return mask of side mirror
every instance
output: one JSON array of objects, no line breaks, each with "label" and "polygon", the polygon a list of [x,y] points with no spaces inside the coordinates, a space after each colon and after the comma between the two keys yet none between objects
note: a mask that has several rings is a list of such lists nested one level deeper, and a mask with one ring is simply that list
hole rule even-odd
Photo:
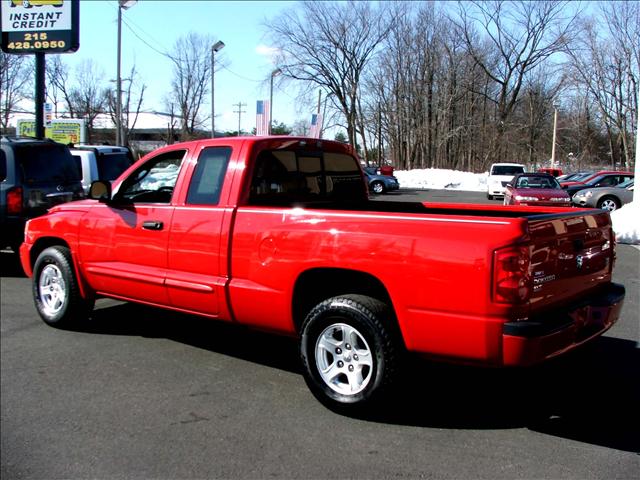
[{"label": "side mirror", "polygon": [[91,183],[89,194],[89,198],[92,199],[97,200],[104,203],[108,203],[111,199],[112,192],[111,189],[111,182],[98,180]]}]

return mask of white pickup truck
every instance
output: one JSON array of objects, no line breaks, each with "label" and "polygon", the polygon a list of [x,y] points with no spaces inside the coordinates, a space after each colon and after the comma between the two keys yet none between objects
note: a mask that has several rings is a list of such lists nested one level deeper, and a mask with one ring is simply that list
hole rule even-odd
[{"label": "white pickup truck", "polygon": [[525,172],[525,166],[520,164],[512,163],[495,163],[491,165],[487,182],[487,197],[490,201],[496,196],[504,196],[506,185],[515,175]]},{"label": "white pickup truck", "polygon": [[82,175],[82,187],[87,194],[92,182],[99,179],[113,181],[125,170],[135,162],[131,152],[127,147],[104,145],[82,145],[71,148],[71,153],[77,163]]}]

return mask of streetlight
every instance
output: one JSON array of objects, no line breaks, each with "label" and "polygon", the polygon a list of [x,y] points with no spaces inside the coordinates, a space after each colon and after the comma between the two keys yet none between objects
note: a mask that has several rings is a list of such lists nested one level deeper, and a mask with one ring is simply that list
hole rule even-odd
[{"label": "streetlight", "polygon": [[270,83],[270,91],[269,114],[269,123],[268,134],[271,135],[272,131],[272,123],[273,101],[273,79],[282,73],[281,69],[277,68],[271,72]]},{"label": "streetlight", "polygon": [[215,115],[214,88],[214,83],[215,61],[215,53],[221,50],[225,45],[225,43],[221,41],[217,41],[211,48],[211,106],[211,138],[215,138]]},{"label": "streetlight", "polygon": [[122,90],[121,67],[121,34],[122,12],[123,9],[128,9],[137,3],[137,0],[119,0],[118,3],[117,42],[117,88],[116,111],[116,145],[121,146],[123,142],[122,119]]}]

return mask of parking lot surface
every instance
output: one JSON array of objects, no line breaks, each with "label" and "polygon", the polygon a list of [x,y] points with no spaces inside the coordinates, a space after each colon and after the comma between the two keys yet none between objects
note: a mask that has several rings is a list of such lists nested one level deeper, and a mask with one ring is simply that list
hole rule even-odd
[{"label": "parking lot surface", "polygon": [[[415,359],[393,399],[384,408],[361,417],[341,416],[326,409],[312,397],[303,379],[295,341],[218,322],[110,300],[100,300],[92,318],[81,330],[51,329],[40,320],[32,304],[30,286],[12,253],[0,252],[1,475],[3,479],[254,478],[538,478],[636,478],[640,468],[640,367],[639,332],[640,250],[620,244],[614,279],[628,288],[621,321],[591,345],[547,364],[529,369],[496,370],[439,364]],[[488,202],[483,193],[405,191],[384,199]]]}]

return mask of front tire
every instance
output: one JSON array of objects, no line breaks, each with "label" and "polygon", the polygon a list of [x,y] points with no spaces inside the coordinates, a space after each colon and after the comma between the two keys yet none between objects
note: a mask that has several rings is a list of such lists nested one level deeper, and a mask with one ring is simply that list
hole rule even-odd
[{"label": "front tire", "polygon": [[70,251],[67,247],[59,246],[53,246],[42,251],[35,262],[32,287],[34,300],[37,311],[46,324],[60,328],[68,327],[80,320],[86,318],[93,307],[93,302],[86,300],[81,296],[74,270]]},{"label": "front tire", "polygon": [[363,295],[345,295],[324,300],[310,312],[303,323],[300,350],[305,379],[312,393],[325,405],[335,411],[347,412],[365,408],[383,398],[391,389],[397,369],[400,347],[389,324],[392,318],[391,310],[381,301]]},{"label": "front tire", "polygon": [[371,187],[374,193],[377,194],[381,194],[385,192],[385,188],[383,183],[378,181],[371,183]]},{"label": "front tire", "polygon": [[599,208],[611,212],[620,208],[620,202],[615,198],[611,196],[607,196],[599,200],[597,206]]}]

